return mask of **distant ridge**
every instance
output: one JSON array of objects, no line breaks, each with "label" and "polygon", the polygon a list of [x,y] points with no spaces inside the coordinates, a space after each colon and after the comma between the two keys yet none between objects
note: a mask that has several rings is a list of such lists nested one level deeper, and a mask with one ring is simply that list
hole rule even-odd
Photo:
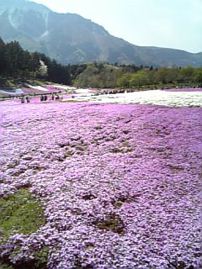
[{"label": "distant ridge", "polygon": [[202,52],[198,53],[191,53],[181,50],[163,48],[139,46],[133,45],[124,40],[111,35],[101,26],[93,22],[78,15],[69,13],[65,14],[56,13],[44,6],[36,3],[24,0],[0,0],[0,36],[5,41],[18,40],[23,48],[33,51],[43,52],[48,56],[55,59],[62,64],[94,62],[95,61],[115,63],[142,65],[165,66],[185,66],[189,65],[196,66],[202,66]]}]

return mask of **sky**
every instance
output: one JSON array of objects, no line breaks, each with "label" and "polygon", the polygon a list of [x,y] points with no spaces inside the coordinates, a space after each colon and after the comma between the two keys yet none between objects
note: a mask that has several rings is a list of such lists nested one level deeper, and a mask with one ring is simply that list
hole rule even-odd
[{"label": "sky", "polygon": [[101,25],[111,34],[117,37],[123,38],[133,44],[143,46],[153,46],[179,49],[186,50],[190,52],[198,52],[202,51],[202,0],[32,0],[32,1],[43,4],[57,12],[64,13],[76,13]]}]

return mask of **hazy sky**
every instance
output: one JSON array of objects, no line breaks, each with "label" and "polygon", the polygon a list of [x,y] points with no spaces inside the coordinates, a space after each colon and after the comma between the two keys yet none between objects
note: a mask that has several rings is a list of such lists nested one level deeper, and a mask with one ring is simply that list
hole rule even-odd
[{"label": "hazy sky", "polygon": [[72,13],[76,13],[101,25],[111,34],[115,36],[120,37],[132,43],[137,45],[156,46],[183,49],[192,52],[197,52],[202,51],[202,0],[31,0],[43,4],[55,11],[64,13],[68,12]]}]

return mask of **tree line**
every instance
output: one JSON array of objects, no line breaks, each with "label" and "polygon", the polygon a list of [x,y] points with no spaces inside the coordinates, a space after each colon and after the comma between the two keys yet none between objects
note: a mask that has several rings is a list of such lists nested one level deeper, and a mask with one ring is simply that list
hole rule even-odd
[{"label": "tree line", "polygon": [[13,41],[6,44],[0,39],[0,77],[6,77],[30,79],[42,79],[54,82],[66,84],[71,84],[71,80],[70,75],[69,68],[68,66],[64,66],[60,64],[41,53],[35,52],[32,53],[22,49],[21,45],[17,41]]},{"label": "tree line", "polygon": [[154,88],[158,87],[183,85],[192,86],[202,86],[202,68],[194,68],[190,66],[186,67],[161,67],[128,65],[121,65],[117,63],[113,64],[107,63],[95,63],[77,64],[64,66],[51,59],[42,53],[34,52],[30,52],[23,49],[17,41],[6,43],[0,38],[0,77],[8,77],[24,79],[39,79],[59,83],[81,87],[112,88],[118,87],[125,88],[136,88],[147,87]]},{"label": "tree line", "polygon": [[117,86],[122,87],[129,88],[146,86],[150,87],[154,87],[175,86],[202,86],[202,68],[194,68],[189,66],[184,68],[178,67],[168,68],[164,67],[152,69],[143,69],[136,72],[129,73],[125,73],[120,76],[117,81]]},{"label": "tree line", "polygon": [[74,86],[85,87],[108,88],[140,88],[144,87],[151,88],[167,87],[184,86],[195,86],[202,87],[202,68],[194,68],[191,66],[183,67],[161,67],[159,68],[151,66],[139,66],[139,67],[132,65],[125,66],[123,65],[118,65],[102,64],[94,63],[88,65],[85,70],[76,77],[74,81]]}]

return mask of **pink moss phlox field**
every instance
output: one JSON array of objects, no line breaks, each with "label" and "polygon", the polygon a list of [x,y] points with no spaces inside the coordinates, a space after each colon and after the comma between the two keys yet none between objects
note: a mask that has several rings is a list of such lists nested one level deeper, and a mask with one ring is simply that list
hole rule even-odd
[{"label": "pink moss phlox field", "polygon": [[150,105],[117,105],[106,104],[100,105],[85,103],[55,103],[43,104],[33,103],[22,105],[3,101],[0,105],[1,113],[1,177],[0,196],[7,196],[23,187],[28,188],[44,205],[46,224],[35,233],[28,235],[16,234],[10,237],[6,244],[1,246],[1,257],[7,256],[14,263],[24,259],[32,259],[34,251],[42,249],[45,245],[49,248],[48,269],[90,268],[101,269],[153,268],[157,269],[176,268],[199,268],[200,240],[200,168],[202,157],[201,128],[202,108],[172,108]]}]

